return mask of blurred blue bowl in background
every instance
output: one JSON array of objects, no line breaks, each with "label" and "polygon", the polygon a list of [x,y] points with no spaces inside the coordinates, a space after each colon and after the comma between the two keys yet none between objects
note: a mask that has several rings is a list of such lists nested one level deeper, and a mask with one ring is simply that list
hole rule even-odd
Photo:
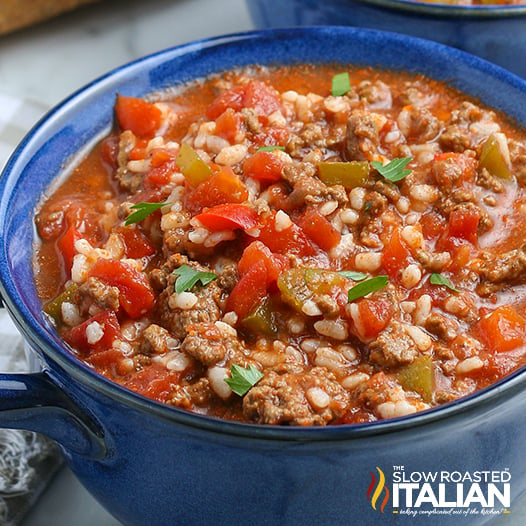
[{"label": "blurred blue bowl in background", "polygon": [[332,25],[346,25],[391,31],[434,40],[474,54],[500,65],[517,74],[526,77],[526,61],[524,57],[526,50],[526,5],[506,5],[463,6],[399,0],[247,0],[247,4],[254,23],[259,28],[295,26]]}]

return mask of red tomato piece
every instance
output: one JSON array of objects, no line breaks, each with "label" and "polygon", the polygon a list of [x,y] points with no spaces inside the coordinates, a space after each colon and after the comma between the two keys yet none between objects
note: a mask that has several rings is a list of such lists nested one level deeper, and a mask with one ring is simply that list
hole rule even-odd
[{"label": "red tomato piece", "polygon": [[258,147],[269,146],[285,146],[289,137],[289,131],[285,128],[277,126],[273,126],[275,127],[268,128],[254,136],[253,139],[254,144]]},{"label": "red tomato piece", "polygon": [[302,228],[294,223],[289,227],[279,231],[276,229],[275,214],[270,214],[264,221],[261,227],[258,239],[266,245],[272,252],[286,255],[291,254],[297,255],[301,257],[315,255],[319,252],[305,233]]},{"label": "red tomato piece", "polygon": [[244,92],[245,90],[243,86],[238,86],[221,93],[209,106],[206,111],[206,117],[211,120],[215,120],[224,112],[229,108],[239,112],[243,107]]},{"label": "red tomato piece", "polygon": [[280,109],[280,103],[276,93],[273,89],[263,82],[257,80],[253,80],[246,85],[243,101],[245,107],[253,108],[258,114],[267,116]]},{"label": "red tomato piece", "polygon": [[455,187],[460,187],[465,183],[473,183],[476,175],[477,162],[476,160],[461,153],[449,152],[438,154],[434,157],[432,169],[432,173],[437,184],[447,190],[450,190]]},{"label": "red tomato piece", "polygon": [[120,305],[127,314],[132,318],[136,318],[148,312],[153,306],[155,298],[153,291],[145,275],[126,264],[118,260],[112,259],[98,259],[90,270],[89,275],[97,278],[111,286],[116,286],[119,290],[119,299]]},{"label": "red tomato piece", "polygon": [[239,321],[245,319],[264,298],[267,293],[267,284],[268,282],[267,269],[264,261],[259,261],[251,267],[241,278],[237,283],[227,299],[226,308],[227,311],[234,311],[237,315]]},{"label": "red tomato piece", "polygon": [[275,283],[280,275],[289,268],[289,264],[287,258],[280,254],[274,254],[260,241],[252,241],[245,249],[238,263],[238,269],[241,275],[242,276],[248,272],[254,265],[260,261],[264,262],[267,272],[268,284]]},{"label": "red tomato piece", "polygon": [[395,229],[385,246],[382,258],[382,263],[385,270],[391,279],[397,279],[400,273],[409,263],[410,252],[401,237],[399,229]]},{"label": "red tomato piece", "polygon": [[363,339],[371,339],[376,337],[387,325],[392,315],[392,307],[389,301],[383,298],[373,299],[364,298],[357,302],[358,309],[362,325],[361,327],[355,326],[359,337]]},{"label": "red tomato piece", "polygon": [[462,239],[476,245],[478,238],[477,234],[480,218],[480,213],[478,209],[474,208],[459,208],[451,211],[448,224],[448,236],[452,238]]},{"label": "red tomato piece", "polygon": [[104,162],[109,165],[112,170],[115,170],[118,166],[119,137],[115,136],[110,136],[103,140],[100,148],[101,156]]},{"label": "red tomato piece", "polygon": [[208,209],[204,212],[195,216],[206,228],[213,231],[220,230],[232,230],[239,229],[248,230],[255,227],[258,221],[258,216],[255,210],[244,205],[233,203],[229,203],[213,207]]},{"label": "red tomato piece", "polygon": [[341,238],[341,235],[326,218],[313,208],[309,208],[302,217],[299,223],[300,226],[311,240],[315,242],[319,247],[326,251],[328,251],[339,243]]},{"label": "red tomato piece", "polygon": [[150,186],[159,187],[163,186],[169,183],[171,179],[172,174],[178,170],[175,159],[172,159],[168,161],[153,167],[147,174],[144,179],[145,186]]},{"label": "red tomato piece", "polygon": [[227,108],[216,120],[215,134],[222,137],[231,143],[234,142],[236,137],[241,130],[242,122],[240,115],[232,108]]},{"label": "red tomato piece", "polygon": [[243,183],[230,167],[222,167],[219,171],[215,173],[208,179],[200,184],[186,195],[185,203],[191,212],[198,212],[207,207],[211,207],[222,204],[244,202],[248,197],[248,191]]},{"label": "red tomato piece", "polygon": [[504,352],[512,350],[524,344],[526,335],[526,321],[516,310],[513,306],[508,305],[499,307],[486,317],[480,320],[479,327],[482,338],[491,350],[499,352]]},{"label": "red tomato piece", "polygon": [[264,151],[258,151],[246,160],[243,165],[243,171],[245,175],[266,183],[274,183],[280,181],[282,178],[282,173],[285,163],[280,157],[272,152]]},{"label": "red tomato piece", "polygon": [[65,273],[70,276],[74,257],[76,252],[75,249],[75,242],[82,237],[75,226],[71,225],[66,231],[58,240],[56,245],[59,256],[63,263]]},{"label": "red tomato piece", "polygon": [[422,234],[426,240],[434,239],[443,234],[446,229],[447,222],[443,216],[435,212],[429,212],[421,216],[420,223],[422,227]]},{"label": "red tomato piece", "polygon": [[134,97],[129,97],[118,95],[115,107],[117,120],[121,129],[126,130],[131,130],[136,136],[141,137],[152,136],[159,127],[161,120],[161,110],[154,105],[142,99]]},{"label": "red tomato piece", "polygon": [[155,254],[156,250],[145,235],[139,230],[135,228],[123,226],[114,229],[114,231],[120,235],[124,243],[126,256],[133,259],[150,256]]},{"label": "red tomato piece", "polygon": [[[71,329],[67,338],[68,342],[76,349],[81,352],[91,352],[95,350],[103,350],[111,348],[114,340],[121,337],[120,325],[114,311],[103,311],[75,327]],[[93,323],[97,323],[102,330],[103,336],[94,343],[90,343],[87,332],[88,327]]]}]

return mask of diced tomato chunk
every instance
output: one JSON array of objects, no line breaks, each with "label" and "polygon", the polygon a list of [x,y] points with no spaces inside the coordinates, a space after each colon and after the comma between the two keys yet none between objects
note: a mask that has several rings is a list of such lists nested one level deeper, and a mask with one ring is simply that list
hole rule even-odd
[{"label": "diced tomato chunk", "polygon": [[264,262],[267,272],[268,284],[275,283],[282,272],[283,272],[289,268],[288,260],[284,255],[278,254],[274,254],[260,241],[252,241],[245,249],[238,263],[238,269],[241,275],[242,276],[248,272],[252,267],[260,261]]},{"label": "diced tomato chunk", "polygon": [[124,243],[126,256],[133,259],[150,256],[155,254],[156,250],[145,235],[141,231],[136,228],[123,226],[113,230],[120,235]]},{"label": "diced tomato chunk", "polygon": [[229,108],[238,111],[243,108],[244,88],[243,86],[237,86],[221,93],[209,106],[206,111],[206,115],[208,119],[213,120],[217,119],[219,116]]},{"label": "diced tomato chunk", "polygon": [[102,160],[109,165],[112,170],[116,169],[118,165],[118,159],[119,141],[119,137],[115,136],[110,136],[103,140],[100,148]]},{"label": "diced tomato chunk", "polygon": [[302,228],[293,222],[289,227],[282,229],[276,229],[276,214],[270,214],[262,223],[258,239],[266,245],[273,253],[277,253],[285,255],[292,254],[302,257],[315,255],[319,252],[305,233]]},{"label": "diced tomato chunk", "polygon": [[409,262],[410,253],[404,241],[402,240],[399,229],[395,229],[389,239],[388,243],[386,243],[382,257],[382,263],[385,270],[391,279],[398,279],[401,271],[406,268]]},{"label": "diced tomato chunk", "polygon": [[241,203],[248,198],[248,191],[243,183],[230,167],[222,167],[219,171],[215,173],[207,180],[201,183],[195,188],[189,191],[186,196],[185,201],[186,206],[193,212],[198,212],[207,207],[230,203]]},{"label": "diced tomato chunk", "polygon": [[267,116],[280,109],[280,104],[275,91],[262,81],[254,80],[246,85],[243,101],[244,106],[254,109],[258,114]]},{"label": "diced tomato chunk", "polygon": [[145,176],[144,181],[145,186],[161,187],[169,183],[171,179],[172,174],[178,170],[175,159],[172,159],[168,161],[153,167]]},{"label": "diced tomato chunk", "polygon": [[429,240],[434,239],[443,234],[446,229],[447,223],[443,216],[435,212],[429,212],[421,216],[420,223],[422,227],[422,233],[425,239]]},{"label": "diced tomato chunk", "polygon": [[216,120],[215,134],[223,138],[232,143],[241,130],[242,122],[240,115],[232,108],[227,108]]},{"label": "diced tomato chunk", "polygon": [[153,291],[145,275],[126,264],[118,260],[112,259],[98,259],[90,270],[89,275],[98,278],[105,283],[111,286],[116,286],[119,290],[119,299],[120,305],[127,314],[132,318],[136,318],[148,312],[153,306],[155,298]]},{"label": "diced tomato chunk", "polygon": [[479,325],[480,333],[487,346],[493,351],[502,352],[510,351],[524,344],[526,335],[526,321],[516,310],[512,305],[505,305],[497,308],[489,315],[481,319]]},{"label": "diced tomato chunk", "polygon": [[69,277],[71,274],[71,270],[75,253],[75,242],[82,237],[75,226],[71,225],[61,237],[57,240],[57,250],[60,258],[63,262],[65,274]]},{"label": "diced tomato chunk", "polygon": [[473,244],[476,244],[478,238],[477,234],[480,218],[480,213],[478,209],[473,207],[474,208],[460,208],[452,210],[449,217],[448,228],[448,235],[450,238],[454,238],[466,240]]},{"label": "diced tomato chunk", "polygon": [[215,231],[218,230],[238,229],[249,230],[257,226],[258,218],[257,212],[253,209],[241,204],[229,203],[230,204],[219,205],[208,209],[204,212],[195,216],[195,219],[199,220],[207,229]]},{"label": "diced tomato chunk", "polygon": [[282,174],[285,163],[280,157],[273,152],[265,151],[258,151],[246,160],[243,165],[243,170],[246,176],[267,183],[274,183],[282,179]]},{"label": "diced tomato chunk", "polygon": [[432,173],[437,184],[443,189],[448,191],[456,187],[460,187],[465,183],[473,183],[476,175],[477,161],[471,157],[461,153],[448,152],[439,154],[434,157],[432,168]]},{"label": "diced tomato chunk", "polygon": [[211,104],[206,111],[206,115],[208,119],[213,120],[217,119],[223,112],[230,108],[237,112],[245,107],[252,108],[260,115],[267,116],[275,111],[280,109],[280,104],[277,95],[268,85],[261,81],[253,80],[243,86],[237,86],[221,93]]},{"label": "diced tomato chunk", "polygon": [[227,299],[226,308],[227,311],[234,311],[237,315],[239,321],[245,319],[253,310],[258,304],[262,302],[267,293],[267,286],[268,280],[267,273],[267,269],[264,261],[259,261],[251,267],[241,278],[237,283]]},{"label": "diced tomato chunk", "polygon": [[340,242],[341,236],[340,232],[322,215],[316,210],[312,208],[309,208],[302,217],[298,225],[303,229],[307,236],[321,248],[326,251],[330,250]]},{"label": "diced tomato chunk", "polygon": [[356,331],[359,337],[365,340],[375,338],[387,325],[392,315],[392,304],[386,299],[382,298],[372,299],[364,298],[356,302],[357,305],[361,324],[355,324]]},{"label": "diced tomato chunk", "polygon": [[266,128],[261,132],[257,134],[253,137],[253,141],[255,146],[259,147],[270,146],[285,146],[290,135],[289,130],[283,127],[277,126],[272,126],[274,127]]},{"label": "diced tomato chunk", "polygon": [[153,135],[160,125],[161,119],[161,110],[153,104],[149,103],[142,99],[134,97],[129,97],[118,95],[115,107],[116,116],[120,127],[124,130],[131,130],[137,137],[148,137]]},{"label": "diced tomato chunk", "polygon": [[[69,343],[76,349],[81,352],[90,352],[96,350],[102,350],[111,348],[113,341],[121,336],[120,324],[114,311],[103,311],[70,330],[66,338]],[[102,336],[95,342],[99,328],[102,332]],[[92,324],[98,324],[90,328]],[[89,332],[94,332],[91,336]]]}]

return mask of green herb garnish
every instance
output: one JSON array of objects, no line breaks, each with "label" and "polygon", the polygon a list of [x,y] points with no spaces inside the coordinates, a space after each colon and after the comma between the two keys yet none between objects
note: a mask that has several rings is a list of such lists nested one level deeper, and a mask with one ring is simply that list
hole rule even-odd
[{"label": "green herb garnish", "polygon": [[366,280],[356,285],[349,290],[348,295],[348,301],[351,302],[355,300],[365,296],[372,292],[374,292],[383,288],[389,283],[388,276],[377,276]]},{"label": "green herb garnish", "polygon": [[268,152],[276,150],[280,150],[284,152],[285,148],[284,146],[268,145],[270,146],[263,146],[257,149],[256,152]]},{"label": "green herb garnish", "polygon": [[408,157],[404,158],[396,158],[391,161],[385,165],[378,161],[372,161],[371,163],[376,170],[386,179],[392,182],[397,182],[404,178],[413,171],[410,169],[406,169],[407,164],[412,161],[413,157]]},{"label": "green herb garnish", "polygon": [[231,370],[231,378],[225,378],[225,382],[229,385],[232,391],[240,396],[242,396],[264,376],[258,369],[251,365],[249,365],[247,369],[237,365],[232,365]]},{"label": "green herb garnish", "polygon": [[367,276],[367,274],[361,272],[355,271],[340,271],[337,273],[353,281],[360,281],[364,280]]},{"label": "green herb garnish", "polygon": [[161,203],[145,202],[141,202],[131,206],[131,209],[136,210],[127,217],[125,222],[125,226],[142,221],[150,214],[168,204],[165,202]]},{"label": "green herb garnish", "polygon": [[335,74],[332,79],[331,92],[332,96],[341,96],[347,94],[351,89],[350,79],[348,71],[343,73]]},{"label": "green herb garnish", "polygon": [[199,282],[204,286],[219,277],[215,273],[209,272],[196,271],[189,266],[185,264],[173,271],[178,277],[175,283],[175,292],[179,294],[181,292],[190,290],[195,285]]},{"label": "green herb garnish", "polygon": [[445,277],[438,273],[432,273],[430,276],[430,283],[435,285],[444,286],[455,292],[460,292],[457,288],[453,286],[449,280]]}]

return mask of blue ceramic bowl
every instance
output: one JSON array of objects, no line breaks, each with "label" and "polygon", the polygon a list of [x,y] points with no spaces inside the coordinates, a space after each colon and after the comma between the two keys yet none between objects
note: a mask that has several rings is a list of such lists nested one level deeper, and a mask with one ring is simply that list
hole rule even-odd
[{"label": "blue ceramic bowl", "polygon": [[[439,514],[456,499],[458,478],[484,471],[496,472],[503,497],[490,504],[492,514],[514,507],[526,490],[526,460],[525,449],[526,371],[519,371],[495,385],[461,401],[412,416],[369,424],[321,428],[270,427],[222,421],[164,406],[117,386],[95,373],[70,354],[42,314],[33,279],[32,259],[35,237],[32,221],[35,208],[53,180],[74,162],[75,157],[110,130],[116,93],[138,96],[217,71],[251,63],[334,62],[365,64],[419,72],[449,82],[526,124],[526,82],[492,65],[445,46],[398,35],[350,28],[301,28],[240,34],[192,43],[155,54],[123,67],[90,84],[54,109],[27,135],[10,160],[0,181],[0,264],[1,294],[16,324],[41,362],[42,371],[25,375],[0,375],[0,426],[44,432],[60,444],[69,465],[90,492],[126,525],[239,525],[272,526],[406,524],[485,524],[495,516],[480,513],[480,505],[470,503],[475,512],[460,516]],[[439,502],[426,501],[416,509],[417,491],[407,507],[403,476],[422,491],[434,491]],[[425,490],[421,474],[445,473],[447,480]],[[491,484],[482,481],[478,489],[486,495]],[[465,481],[465,496],[474,483]],[[411,518],[399,516],[410,510]]]},{"label": "blue ceramic bowl", "polygon": [[502,66],[526,78],[526,5],[500,6],[495,5],[475,6],[461,6],[402,0],[247,0],[247,5],[257,28],[296,26],[327,25],[348,25],[403,33],[418,37],[431,39],[472,53]]}]

